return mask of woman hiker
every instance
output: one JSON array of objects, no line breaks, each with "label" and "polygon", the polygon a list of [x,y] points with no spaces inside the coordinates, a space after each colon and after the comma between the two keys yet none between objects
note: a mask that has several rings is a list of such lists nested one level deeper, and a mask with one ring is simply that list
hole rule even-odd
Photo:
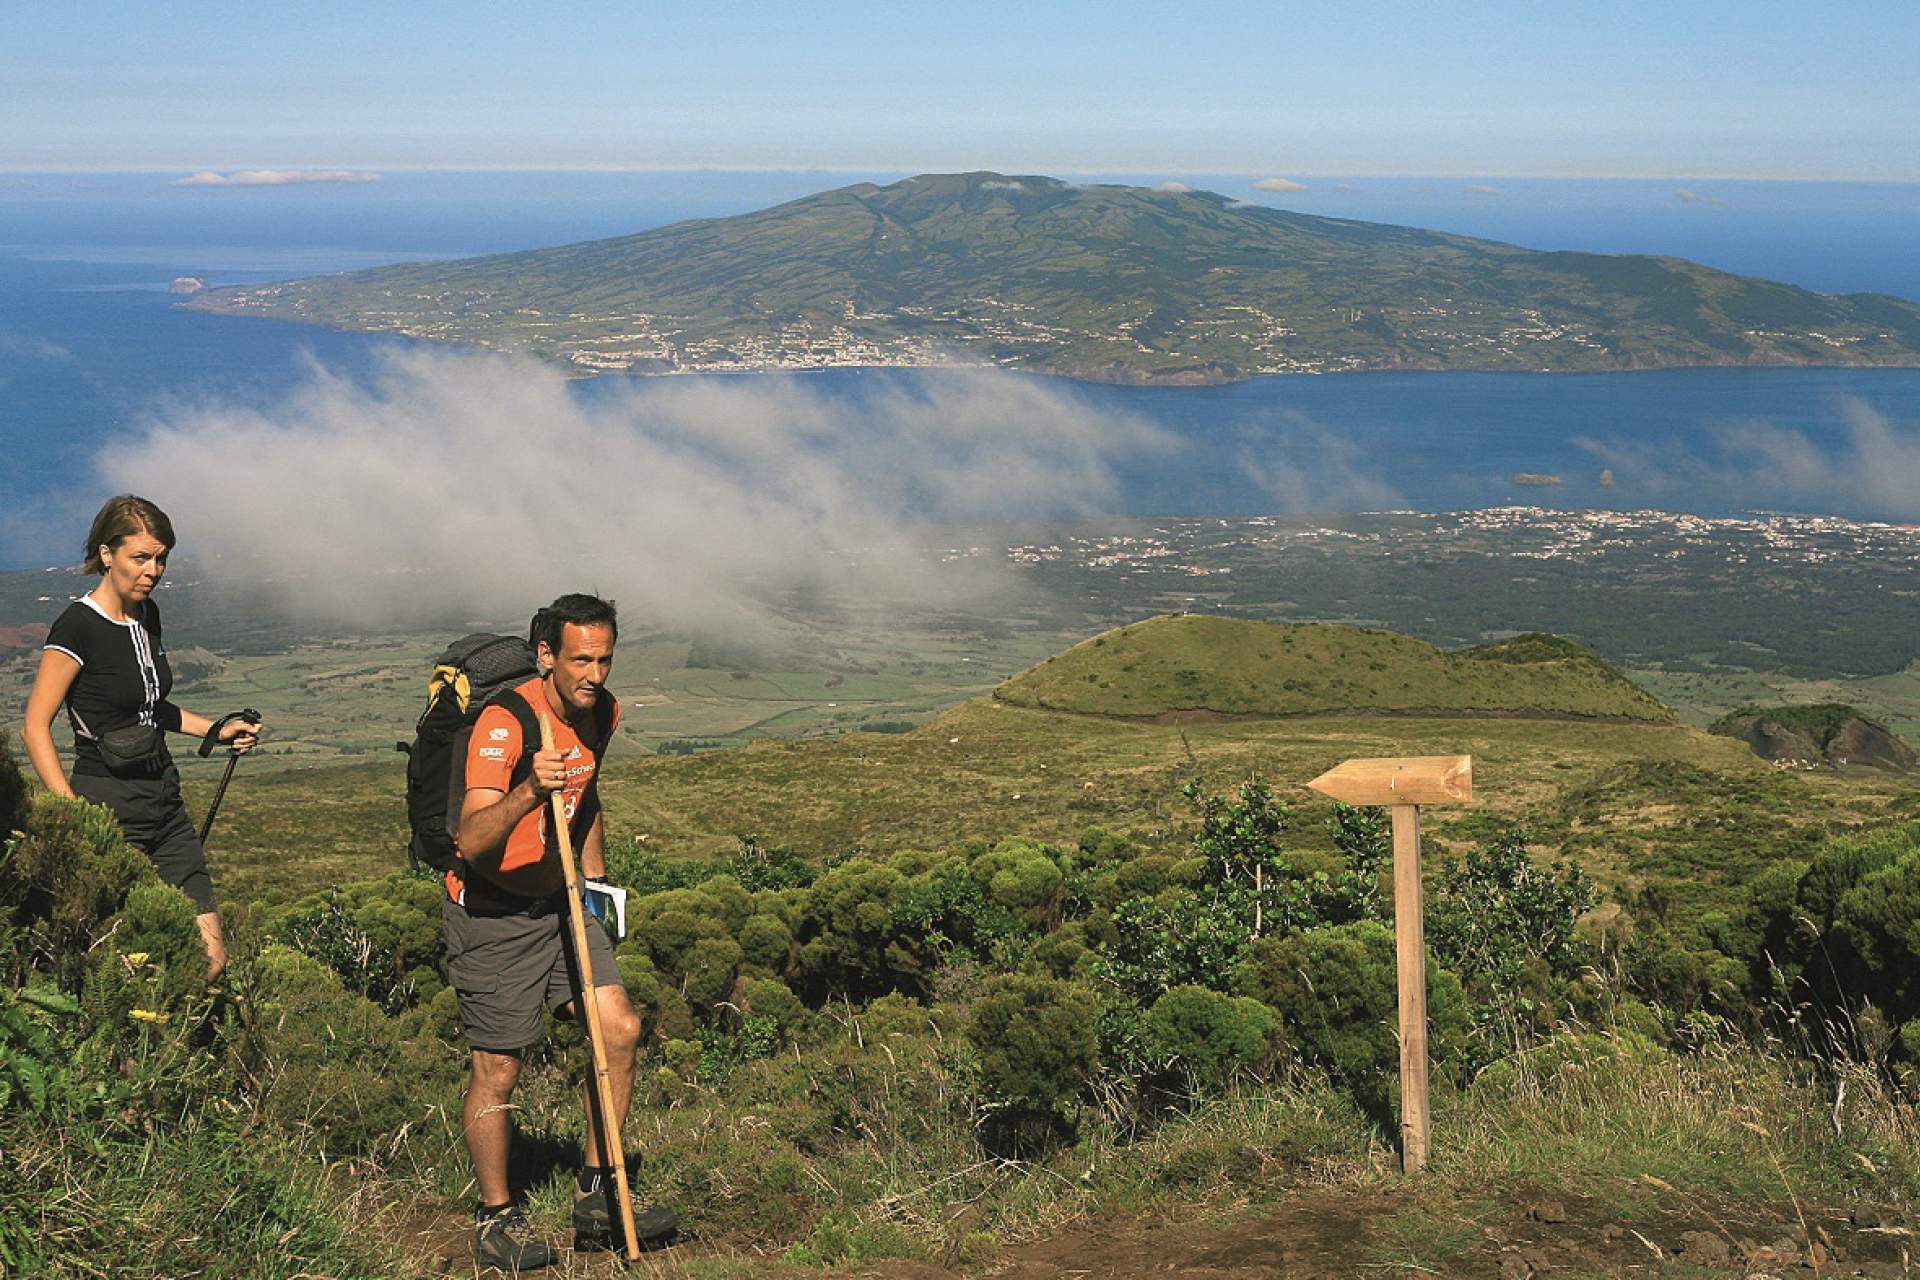
[{"label": "woman hiker", "polygon": [[[57,795],[81,797],[112,809],[129,843],[146,853],[164,881],[183,890],[196,903],[198,925],[207,950],[209,981],[221,973],[226,958],[216,901],[201,840],[184,806],[178,775],[165,741],[166,730],[205,738],[216,723],[169,702],[172,675],[163,643],[159,606],[152,598],[176,541],[170,520],[155,504],[130,494],[109,499],[97,513],[86,539],[85,569],[99,575],[98,585],[68,607],[52,625],[28,701],[22,735],[32,767],[42,783]],[[64,704],[75,738],[72,780],[63,775],[51,730],[54,714]],[[228,717],[219,725],[217,739],[238,753],[252,749],[261,725]]]}]

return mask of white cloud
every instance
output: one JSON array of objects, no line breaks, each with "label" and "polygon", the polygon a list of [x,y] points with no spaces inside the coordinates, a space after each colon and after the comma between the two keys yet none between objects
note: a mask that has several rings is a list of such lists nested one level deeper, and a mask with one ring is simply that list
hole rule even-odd
[{"label": "white cloud", "polygon": [[1265,492],[1276,510],[1286,512],[1316,512],[1386,510],[1406,505],[1400,494],[1375,472],[1366,449],[1330,430],[1307,414],[1290,410],[1274,415],[1269,421],[1242,427],[1230,444],[1240,473]]},{"label": "white cloud", "polygon": [[1803,430],[1756,420],[1718,430],[1705,450],[1589,437],[1574,441],[1615,473],[1617,483],[1648,497],[1699,500],[1704,494],[1729,505],[1763,506],[1908,519],[1920,518],[1920,427],[1899,425],[1862,400],[1850,398],[1841,402],[1839,430],[1814,436]]},{"label": "white cloud", "polygon": [[1282,177],[1271,177],[1256,181],[1253,185],[1254,190],[1270,192],[1295,192],[1307,190],[1308,184]]},{"label": "white cloud", "polygon": [[1258,202],[1242,199],[1234,199],[1229,201],[1225,207],[1231,209],[1243,209],[1262,208],[1266,207]]},{"label": "white cloud", "polygon": [[1338,191],[1349,193],[1357,192],[1359,189],[1356,184],[1349,182],[1341,182],[1333,185],[1332,189]]},{"label": "white cloud", "polygon": [[375,173],[344,170],[286,170],[254,169],[236,171],[225,174],[209,170],[203,170],[175,180],[174,185],[202,187],[245,187],[314,184],[356,184],[378,182],[381,176]]},{"label": "white cloud", "polygon": [[1119,506],[1118,461],[1156,457],[1171,445],[1159,428],[1096,403],[1057,382],[979,371],[863,380],[858,393],[826,394],[803,379],[637,379],[577,393],[559,370],[524,359],[412,351],[388,358],[365,383],[315,368],[309,381],[265,412],[217,404],[173,406],[140,438],[119,441],[97,463],[107,485],[133,488],[178,513],[220,505],[182,539],[195,559],[275,585],[287,610],[327,619],[400,623],[446,617],[509,619],[565,590],[599,590],[647,621],[712,633],[773,635],[786,627],[779,601],[801,587],[870,604],[939,603],[994,588],[980,570],[933,566],[919,548],[925,522],[1107,514]]},{"label": "white cloud", "polygon": [[1500,187],[1484,184],[1466,184],[1461,187],[1462,193],[1473,195],[1500,195]]},{"label": "white cloud", "polygon": [[0,354],[49,361],[67,361],[73,358],[71,351],[62,345],[38,338],[0,330]]},{"label": "white cloud", "polygon": [[1196,189],[1187,184],[1175,181],[1168,181],[1155,186],[1153,190],[1161,193],[1180,194],[1192,192]]},{"label": "white cloud", "polygon": [[1016,180],[986,180],[979,184],[981,190],[1008,190],[1017,191],[1025,189],[1023,184]]}]

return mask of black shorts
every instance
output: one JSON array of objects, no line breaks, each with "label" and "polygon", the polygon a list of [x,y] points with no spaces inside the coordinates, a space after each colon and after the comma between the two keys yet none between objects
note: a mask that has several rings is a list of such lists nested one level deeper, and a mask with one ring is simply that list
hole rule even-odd
[{"label": "black shorts", "polygon": [[184,891],[202,915],[217,911],[217,902],[207,865],[204,848],[182,800],[177,768],[170,763],[152,777],[125,778],[76,772],[69,781],[76,795],[106,807],[114,813],[129,844],[146,853],[163,881]]},{"label": "black shorts", "polygon": [[[563,893],[543,903],[538,912],[497,915],[476,914],[446,897],[442,904],[449,981],[455,990],[465,1038],[472,1048],[499,1053],[513,1052],[538,1042],[546,1032],[542,1013],[573,1001],[577,988],[570,918]],[[597,920],[588,919],[586,929],[594,986],[623,985],[607,932]]]}]

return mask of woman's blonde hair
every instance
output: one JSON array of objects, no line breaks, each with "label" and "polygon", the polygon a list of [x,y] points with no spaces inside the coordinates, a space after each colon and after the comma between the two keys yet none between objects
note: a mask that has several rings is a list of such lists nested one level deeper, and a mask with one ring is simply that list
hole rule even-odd
[{"label": "woman's blonde hair", "polygon": [[129,493],[110,498],[98,511],[88,532],[85,550],[84,570],[101,575],[106,567],[100,553],[102,547],[115,548],[128,537],[144,533],[158,540],[170,551],[176,543],[175,533],[167,515],[152,502]]}]

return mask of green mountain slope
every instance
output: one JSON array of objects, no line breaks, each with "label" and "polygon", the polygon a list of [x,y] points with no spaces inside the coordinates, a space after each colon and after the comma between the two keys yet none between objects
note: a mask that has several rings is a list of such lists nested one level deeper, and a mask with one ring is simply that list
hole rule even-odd
[{"label": "green mountain slope", "polygon": [[1196,615],[1172,615],[1117,629],[1077,645],[1000,685],[993,695],[1005,703],[1046,709],[1126,716],[1152,716],[1181,711],[1206,711],[1231,715],[1287,715],[1341,711],[1482,713],[1614,718],[1666,722],[1673,714],[1582,646],[1556,637],[1532,634],[1452,653],[1398,634],[1326,624],[1280,624]]},{"label": "green mountain slope", "polygon": [[1712,270],[1680,259],[1529,250],[1455,235],[1286,212],[1201,191],[1170,191],[978,172],[845,187],[744,216],[686,222],[632,236],[453,262],[415,263],[281,284],[207,291],[183,305],[532,352],[589,372],[983,363],[1113,381],[1217,382],[1263,373],[1375,369],[1598,370],[1686,365],[1920,363],[1920,305],[1876,294],[1835,297]]}]

